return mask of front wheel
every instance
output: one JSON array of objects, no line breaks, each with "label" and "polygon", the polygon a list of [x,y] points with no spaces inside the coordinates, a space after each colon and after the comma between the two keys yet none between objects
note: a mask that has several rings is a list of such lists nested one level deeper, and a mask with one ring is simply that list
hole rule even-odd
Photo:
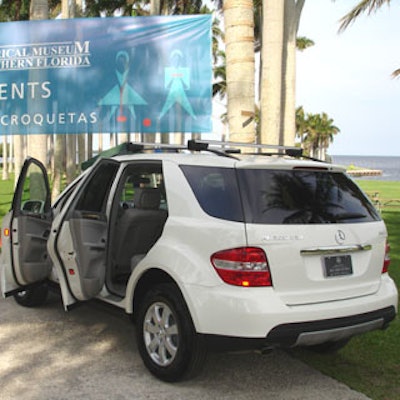
[{"label": "front wheel", "polygon": [[206,355],[203,337],[196,333],[188,310],[179,289],[174,284],[160,284],[149,290],[140,302],[136,320],[136,333],[139,352],[145,365],[152,374],[163,381],[172,382],[192,377],[199,371],[204,362]]},{"label": "front wheel", "polygon": [[37,307],[41,306],[46,302],[48,294],[48,288],[47,284],[41,284],[41,285],[28,288],[15,294],[14,297],[15,301],[20,305],[26,307]]}]

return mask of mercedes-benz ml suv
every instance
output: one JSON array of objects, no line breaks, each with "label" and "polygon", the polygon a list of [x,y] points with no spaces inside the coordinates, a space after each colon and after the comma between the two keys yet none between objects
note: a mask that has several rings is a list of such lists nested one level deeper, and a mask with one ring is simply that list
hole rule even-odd
[{"label": "mercedes-benz ml suv", "polygon": [[256,146],[257,154],[247,155],[233,152],[233,145],[219,147],[191,141],[188,149],[157,146],[130,145],[131,154],[99,159],[68,187],[52,206],[46,172],[42,164],[32,158],[27,160],[21,174],[10,211],[4,218],[2,227],[1,284],[3,296],[13,295],[18,303],[25,306],[38,306],[45,301],[48,288],[55,284],[59,286],[66,311],[75,303],[95,298],[124,309],[136,323],[137,343],[145,365],[155,376],[166,381],[175,381],[191,375],[201,366],[208,349],[215,344],[265,349],[275,347],[309,346],[324,350],[340,348],[353,336],[367,331],[386,328],[397,312],[398,296],[396,287],[388,273],[389,262],[387,230],[381,217],[366,196],[341,167],[297,157],[295,149],[277,149],[278,155],[263,154],[263,146]]}]

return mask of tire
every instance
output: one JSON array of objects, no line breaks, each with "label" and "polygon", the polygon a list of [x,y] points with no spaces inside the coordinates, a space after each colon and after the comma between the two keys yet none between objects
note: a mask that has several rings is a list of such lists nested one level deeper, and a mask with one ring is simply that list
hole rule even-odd
[{"label": "tire", "polygon": [[42,285],[29,288],[14,294],[14,298],[17,303],[22,306],[27,307],[37,307],[41,306],[46,302],[48,294],[48,288],[47,284],[42,284]]},{"label": "tire", "polygon": [[199,372],[205,361],[206,354],[203,336],[196,333],[188,309],[178,288],[172,284],[160,284],[149,290],[140,301],[135,320],[136,324],[136,335],[139,352],[146,367],[152,374],[163,381],[170,382],[191,378]]},{"label": "tire", "polygon": [[350,340],[350,338],[345,338],[347,339],[342,339],[338,341],[322,343],[317,345],[309,346],[306,348],[316,353],[325,354],[334,353],[345,347]]}]

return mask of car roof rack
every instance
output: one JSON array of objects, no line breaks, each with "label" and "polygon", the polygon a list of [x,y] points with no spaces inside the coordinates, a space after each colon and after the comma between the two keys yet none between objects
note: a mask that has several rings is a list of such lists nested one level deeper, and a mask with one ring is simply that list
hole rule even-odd
[{"label": "car roof rack", "polygon": [[[267,144],[258,144],[234,142],[209,140],[188,140],[188,149],[196,151],[215,151],[216,149],[209,146],[216,146],[220,149],[219,151],[226,154],[241,154],[243,148],[253,149],[255,151],[249,154],[261,155],[287,155],[293,157],[303,157],[303,149],[299,147]],[[267,149],[274,150],[277,152],[262,152]],[[243,153],[248,154],[250,153]]]},{"label": "car roof rack", "polygon": [[[101,157],[108,158],[123,155],[139,153],[143,153],[147,151],[160,152],[165,151],[174,152],[178,152],[186,150],[199,152],[204,151],[210,152],[217,155],[231,158],[238,159],[237,155],[242,153],[243,148],[253,149],[253,152],[247,152],[242,154],[250,155],[263,155],[267,156],[278,155],[285,155],[297,158],[307,158],[317,161],[321,161],[314,158],[304,156],[302,147],[289,146],[266,144],[257,144],[236,142],[209,140],[204,140],[192,139],[187,141],[187,146],[183,145],[143,142],[127,142],[101,152],[91,159],[84,161],[81,165],[82,171],[93,165],[97,159]],[[271,152],[266,152],[262,150],[275,150]]]}]

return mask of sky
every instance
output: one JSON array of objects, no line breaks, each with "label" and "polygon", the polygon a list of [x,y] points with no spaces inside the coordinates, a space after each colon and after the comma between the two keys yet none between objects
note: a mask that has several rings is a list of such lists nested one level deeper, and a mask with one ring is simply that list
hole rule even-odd
[{"label": "sky", "polygon": [[297,106],[302,105],[306,113],[316,113],[326,112],[340,130],[328,150],[329,155],[367,155],[400,156],[400,78],[393,79],[390,74],[400,66],[400,1],[393,0],[390,7],[384,5],[375,13],[368,16],[360,16],[344,33],[338,33],[339,19],[349,11],[360,0],[306,0],[301,17],[298,36],[305,36],[315,42],[314,46],[302,52],[297,52],[297,79],[296,92]]}]

